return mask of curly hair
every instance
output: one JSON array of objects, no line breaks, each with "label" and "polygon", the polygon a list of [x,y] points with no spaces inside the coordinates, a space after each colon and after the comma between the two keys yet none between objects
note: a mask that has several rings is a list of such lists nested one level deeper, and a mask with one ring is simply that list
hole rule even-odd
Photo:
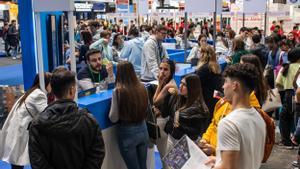
[{"label": "curly hair", "polygon": [[226,77],[233,79],[235,79],[241,83],[242,85],[249,93],[255,90],[259,83],[259,75],[258,71],[254,65],[252,64],[247,63],[243,64],[237,64],[229,66],[225,71],[224,70],[223,76]]}]

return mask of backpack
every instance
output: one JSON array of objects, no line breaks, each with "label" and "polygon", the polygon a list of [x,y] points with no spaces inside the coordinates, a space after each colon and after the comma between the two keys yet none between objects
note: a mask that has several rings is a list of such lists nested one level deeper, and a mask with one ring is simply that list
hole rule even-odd
[{"label": "backpack", "polygon": [[263,163],[267,162],[268,159],[271,154],[273,147],[275,143],[275,127],[276,129],[275,123],[271,117],[262,110],[260,109],[255,109],[258,111],[265,122],[266,124],[266,136],[264,152],[264,156],[262,162]]}]

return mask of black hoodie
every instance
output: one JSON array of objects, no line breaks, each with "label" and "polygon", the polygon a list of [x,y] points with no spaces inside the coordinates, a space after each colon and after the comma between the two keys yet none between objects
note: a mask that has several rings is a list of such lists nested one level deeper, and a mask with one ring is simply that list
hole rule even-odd
[{"label": "black hoodie", "polygon": [[68,100],[59,100],[49,105],[41,114],[38,118],[33,120],[29,130],[29,152],[31,165],[32,169],[100,169],[105,155],[104,144],[100,128],[97,122],[88,111],[84,109],[80,110],[75,102]]}]

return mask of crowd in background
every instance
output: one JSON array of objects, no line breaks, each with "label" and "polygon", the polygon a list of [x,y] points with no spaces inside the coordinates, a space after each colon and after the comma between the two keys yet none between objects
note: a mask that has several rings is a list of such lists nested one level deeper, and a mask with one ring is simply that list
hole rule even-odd
[{"label": "crowd in background", "polygon": [[[120,152],[128,169],[146,169],[147,151],[151,144],[156,144],[162,159],[170,149],[185,134],[198,145],[211,158],[206,164],[216,168],[245,168],[258,169],[265,158],[267,139],[270,131],[266,130],[269,125],[264,114],[268,113],[268,117],[279,121],[282,147],[291,149],[299,143],[300,138],[298,122],[300,89],[300,53],[298,24],[294,27],[292,32],[285,33],[282,27],[283,21],[271,27],[272,32],[268,37],[258,28],[243,28],[237,33],[229,26],[217,32],[214,40],[212,20],[189,22],[186,30],[183,22],[175,24],[162,18],[159,24],[137,26],[133,20],[127,28],[121,19],[118,24],[94,21],[78,21],[75,32],[77,75],[63,68],[55,69],[52,74],[46,74],[45,79],[48,92],[54,95],[55,101],[47,106],[47,96],[38,88],[38,82],[17,102],[3,127],[7,132],[1,145],[6,151],[0,155],[2,160],[11,163],[13,167],[18,168],[31,163],[32,168],[80,168],[88,166],[95,169],[101,166],[104,155],[104,145],[100,129],[94,118],[84,110],[79,109],[73,101],[77,85],[80,91],[84,91],[95,87],[102,91],[110,88],[110,84],[114,84],[111,107],[109,117],[112,122],[117,122],[117,136]],[[195,72],[184,77],[178,87],[175,81],[176,63],[168,58],[168,53],[163,43],[167,37],[175,39],[176,49],[192,49],[186,62],[194,62],[196,66]],[[270,104],[269,98],[273,92],[277,91],[283,108],[262,112],[263,106]],[[65,46],[66,64],[70,64],[70,50],[66,42]],[[225,60],[227,65],[225,70],[221,70],[219,59]],[[157,81],[157,85],[152,85],[145,87],[145,83]],[[15,119],[20,119],[20,123],[12,125]],[[300,159],[300,149],[298,159],[294,164],[298,166]],[[188,43],[183,42],[186,32]],[[12,132],[22,134],[22,139]],[[200,33],[196,33],[196,28],[200,28]],[[215,93],[225,93],[218,97]],[[68,28],[66,24],[66,41]],[[113,67],[118,68],[114,74]],[[37,104],[36,99],[43,103]],[[78,80],[76,85],[75,75]],[[29,133],[25,130],[29,127]],[[164,164],[163,168],[169,168]]]}]

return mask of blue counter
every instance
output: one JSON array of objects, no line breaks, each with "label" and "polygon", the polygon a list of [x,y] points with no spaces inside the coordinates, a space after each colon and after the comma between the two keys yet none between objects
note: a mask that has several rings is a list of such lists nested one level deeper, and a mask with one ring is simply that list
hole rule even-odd
[{"label": "blue counter", "polygon": [[[78,99],[78,103],[79,107],[83,108],[87,108],[94,116],[97,120],[102,130],[106,129],[113,126],[113,125],[109,119],[110,118],[108,118],[113,90],[108,90],[99,93],[84,97]],[[195,68],[193,67],[192,69],[191,64],[176,64],[176,70],[174,78],[176,82],[177,85],[179,86],[181,79],[185,76],[194,72]]]},{"label": "blue counter", "polygon": [[97,120],[100,126],[103,130],[112,126],[113,125],[110,121],[108,117],[110,108],[112,94],[113,92],[113,90],[109,90],[105,91],[78,99],[78,103],[79,107],[88,109],[95,117]]},{"label": "blue counter", "polygon": [[[98,122],[102,131],[103,138],[105,146],[105,150],[106,154],[103,162],[102,169],[114,169],[118,168],[125,169],[127,168],[122,157],[121,156],[118,144],[117,130],[117,126],[112,123],[109,119],[109,114],[113,90],[107,90],[102,92],[88,96],[84,97],[78,99],[78,105],[82,108],[87,108],[91,112]],[[149,149],[147,159],[147,168],[154,168],[154,149]]]},{"label": "blue counter", "polygon": [[[87,108],[94,116],[98,122],[102,130],[103,138],[104,139],[106,155],[103,164],[102,169],[113,169],[117,168],[126,169],[125,164],[120,154],[120,149],[119,151],[117,140],[118,140],[117,135],[117,126],[112,123],[109,119],[109,114],[113,90],[108,90],[102,92],[85,97],[79,98],[78,103],[79,107],[83,108]],[[195,67],[191,67],[191,64],[176,64],[176,72],[174,78],[179,87],[181,79],[187,75],[195,72]],[[147,168],[151,169],[155,168],[154,165],[154,149],[149,148],[148,151],[147,164]]]}]

